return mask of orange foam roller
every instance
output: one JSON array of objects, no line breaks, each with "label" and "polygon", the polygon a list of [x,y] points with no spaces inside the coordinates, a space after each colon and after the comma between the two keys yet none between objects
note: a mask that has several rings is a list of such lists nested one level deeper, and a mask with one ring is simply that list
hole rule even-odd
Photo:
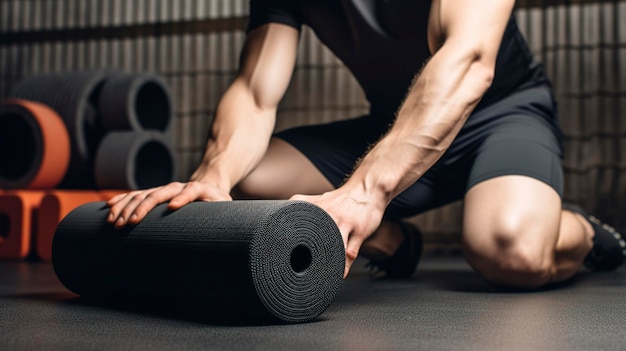
[{"label": "orange foam roller", "polygon": [[59,222],[70,212],[81,205],[91,202],[102,201],[104,197],[98,191],[80,190],[57,190],[48,192],[41,201],[38,214],[38,226],[35,241],[35,252],[40,259],[47,261],[51,260],[52,244],[53,235]]},{"label": "orange foam roller", "polygon": [[16,99],[9,99],[0,104],[0,187],[7,189],[48,189],[57,186],[65,177],[70,161],[70,144],[68,131],[62,119],[54,110],[47,106],[39,103]]},{"label": "orange foam roller", "polygon": [[31,239],[33,234],[34,214],[39,207],[42,199],[44,195],[44,191],[5,191],[0,196],[0,259],[20,259],[24,258],[29,254],[31,246]]}]

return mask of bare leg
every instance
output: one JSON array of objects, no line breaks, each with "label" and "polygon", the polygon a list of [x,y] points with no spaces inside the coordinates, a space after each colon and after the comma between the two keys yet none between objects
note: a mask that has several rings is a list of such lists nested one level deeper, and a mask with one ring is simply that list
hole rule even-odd
[{"label": "bare leg", "polygon": [[497,285],[524,288],[533,288],[542,286],[550,282],[559,282],[573,276],[580,267],[584,258],[592,246],[592,231],[588,224],[577,215],[561,210],[561,199],[551,187],[533,178],[522,176],[504,176],[488,180],[475,186],[466,194],[465,201],[463,231],[463,247],[468,262],[489,281]]},{"label": "bare leg", "polygon": [[260,163],[251,173],[237,185],[233,192],[234,198],[283,199],[287,199],[296,194],[314,195],[330,191],[335,188],[312,163],[307,157],[290,144],[279,138],[272,138],[267,151]]}]

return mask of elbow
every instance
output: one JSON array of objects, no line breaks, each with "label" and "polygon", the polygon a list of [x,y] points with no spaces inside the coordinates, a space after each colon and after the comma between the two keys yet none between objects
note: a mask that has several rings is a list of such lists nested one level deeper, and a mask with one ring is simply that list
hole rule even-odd
[{"label": "elbow", "polygon": [[477,103],[492,85],[495,77],[495,60],[489,59],[479,53],[476,53],[468,68],[466,77],[469,79],[467,81],[468,85],[466,91],[468,95],[468,99],[473,103]]},{"label": "elbow", "polygon": [[494,80],[495,74],[495,63],[479,61],[477,64],[478,66],[476,69],[476,76],[477,84],[481,86],[484,91],[488,90],[491,86]]},{"label": "elbow", "polygon": [[481,49],[476,49],[474,56],[473,65],[477,75],[484,85],[486,90],[490,87],[493,82],[495,75],[495,71],[497,55],[497,51],[490,50],[484,47],[479,48]]},{"label": "elbow", "polygon": [[470,73],[477,85],[482,86],[486,90],[490,87],[493,82],[495,74],[496,55],[490,54],[485,48],[480,47],[471,49],[472,54],[469,55],[470,59],[470,63],[468,73]]}]

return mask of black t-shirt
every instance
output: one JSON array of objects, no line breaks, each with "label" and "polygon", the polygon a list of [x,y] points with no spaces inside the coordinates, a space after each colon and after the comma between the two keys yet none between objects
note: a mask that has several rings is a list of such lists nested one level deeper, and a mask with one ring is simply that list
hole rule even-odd
[{"label": "black t-shirt", "polygon": [[[427,41],[427,27],[431,2],[424,0],[250,0],[249,30],[271,22],[286,24],[300,30],[302,25],[308,25],[323,43],[347,66],[363,89],[372,109],[388,114],[391,118],[403,100],[413,79],[431,55]],[[476,110],[518,89],[548,82],[541,66],[534,60],[512,16],[509,22],[502,41],[496,64],[496,71],[493,83],[484,96]]]}]

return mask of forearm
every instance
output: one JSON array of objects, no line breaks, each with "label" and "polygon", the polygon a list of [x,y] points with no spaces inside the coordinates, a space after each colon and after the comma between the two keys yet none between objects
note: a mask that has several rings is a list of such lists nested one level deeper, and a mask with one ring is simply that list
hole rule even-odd
[{"label": "forearm", "polygon": [[245,83],[235,81],[220,100],[211,129],[205,152],[200,165],[191,177],[191,181],[211,182],[228,191],[256,167],[265,153],[275,125],[275,108],[264,108],[258,106],[252,93]]},{"label": "forearm", "polygon": [[192,176],[191,180],[211,183],[226,191],[230,190],[256,167],[265,153],[275,125],[277,107],[288,86],[295,63],[299,31],[289,26],[271,23],[250,31],[242,52],[239,73],[219,102],[204,156],[200,165]]},{"label": "forearm", "polygon": [[357,197],[362,196],[362,201],[374,201],[377,206],[385,206],[397,195],[417,180],[443,155],[486,90],[490,86],[493,73],[493,64],[482,61],[480,56],[469,50],[451,50],[452,45],[445,45],[428,63],[412,85],[391,129],[370,151],[361,161],[346,184]]}]

